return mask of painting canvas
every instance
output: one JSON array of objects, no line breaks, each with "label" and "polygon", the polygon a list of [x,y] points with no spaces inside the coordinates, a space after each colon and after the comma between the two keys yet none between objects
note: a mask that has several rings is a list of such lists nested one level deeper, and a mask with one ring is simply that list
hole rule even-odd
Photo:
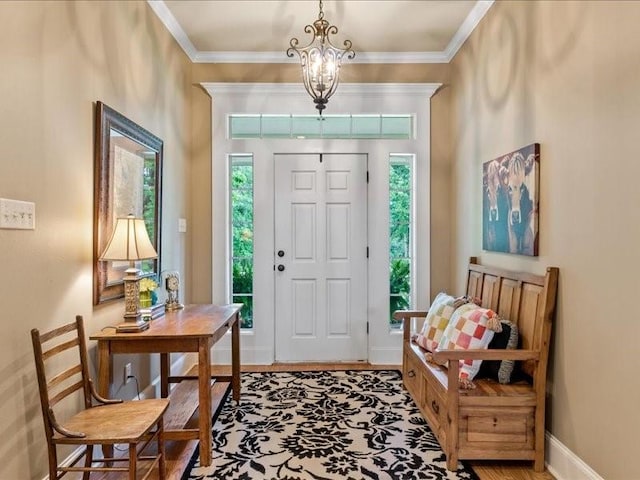
[{"label": "painting canvas", "polygon": [[539,144],[532,144],[483,164],[483,221],[483,250],[533,256],[538,256],[539,169]]}]

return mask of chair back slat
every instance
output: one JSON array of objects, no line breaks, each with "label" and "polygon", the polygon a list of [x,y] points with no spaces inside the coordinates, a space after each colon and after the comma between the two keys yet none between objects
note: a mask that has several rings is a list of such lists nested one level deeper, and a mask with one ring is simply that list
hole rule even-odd
[{"label": "chair back slat", "polygon": [[52,397],[49,398],[49,406],[52,407],[60,401],[72,393],[83,388],[85,383],[81,380],[69,386]]},{"label": "chair back slat", "polygon": [[40,342],[45,343],[56,337],[60,336],[66,333],[72,332],[73,330],[77,329],[77,325],[75,321],[71,323],[67,324],[45,333],[40,334]]},{"label": "chair back slat", "polygon": [[50,349],[43,352],[42,357],[45,361],[50,358],[58,354],[75,347],[79,346],[79,341],[77,337],[73,339],[68,341],[60,344]]},{"label": "chair back slat", "polygon": [[81,374],[82,370],[82,365],[78,364],[73,367],[68,369],[53,377],[48,381],[47,386],[49,391],[72,376],[76,374]]}]

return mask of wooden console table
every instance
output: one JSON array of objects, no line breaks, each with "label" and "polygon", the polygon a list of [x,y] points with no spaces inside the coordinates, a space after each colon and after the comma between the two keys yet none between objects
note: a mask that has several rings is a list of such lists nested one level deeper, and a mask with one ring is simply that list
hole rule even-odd
[{"label": "wooden console table", "polygon": [[[108,397],[110,384],[112,379],[111,354],[152,353],[160,353],[161,396],[171,398],[168,384],[182,382],[173,391],[180,389],[182,385],[191,385],[197,389],[197,397],[192,395],[194,405],[187,418],[199,407],[198,428],[188,429],[165,422],[165,438],[171,440],[199,440],[201,466],[211,465],[212,431],[212,413],[218,405],[212,405],[211,378],[217,381],[230,381],[234,400],[239,401],[240,397],[240,324],[239,314],[242,304],[220,306],[208,305],[188,305],[182,310],[168,312],[163,316],[151,321],[150,328],[140,333],[116,333],[110,330],[94,334],[89,339],[97,341],[98,355],[98,391],[101,396]],[[210,363],[210,349],[231,328],[232,360],[232,372],[231,377],[212,377]],[[198,352],[197,375],[170,376],[170,361],[169,354],[176,352]],[[182,400],[180,408],[184,413],[185,407]]]}]

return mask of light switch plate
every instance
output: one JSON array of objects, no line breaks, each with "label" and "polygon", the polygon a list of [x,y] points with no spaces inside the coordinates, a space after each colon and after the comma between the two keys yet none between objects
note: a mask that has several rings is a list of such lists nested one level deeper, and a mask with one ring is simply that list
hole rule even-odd
[{"label": "light switch plate", "polygon": [[0,198],[0,228],[7,229],[16,229],[35,230],[35,203],[23,201]]},{"label": "light switch plate", "polygon": [[185,233],[187,230],[187,220],[184,218],[179,218],[178,223],[178,232],[181,233]]}]

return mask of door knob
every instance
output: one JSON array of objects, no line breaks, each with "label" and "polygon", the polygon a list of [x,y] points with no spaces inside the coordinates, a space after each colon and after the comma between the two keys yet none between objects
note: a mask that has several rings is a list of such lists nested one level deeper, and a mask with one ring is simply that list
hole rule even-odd
[{"label": "door knob", "polygon": [[285,270],[285,266],[281,264],[277,266],[278,271],[282,272],[283,271]]},{"label": "door knob", "polygon": [[283,257],[285,254],[286,253],[282,250],[279,250],[277,253],[277,254],[279,257]]}]

